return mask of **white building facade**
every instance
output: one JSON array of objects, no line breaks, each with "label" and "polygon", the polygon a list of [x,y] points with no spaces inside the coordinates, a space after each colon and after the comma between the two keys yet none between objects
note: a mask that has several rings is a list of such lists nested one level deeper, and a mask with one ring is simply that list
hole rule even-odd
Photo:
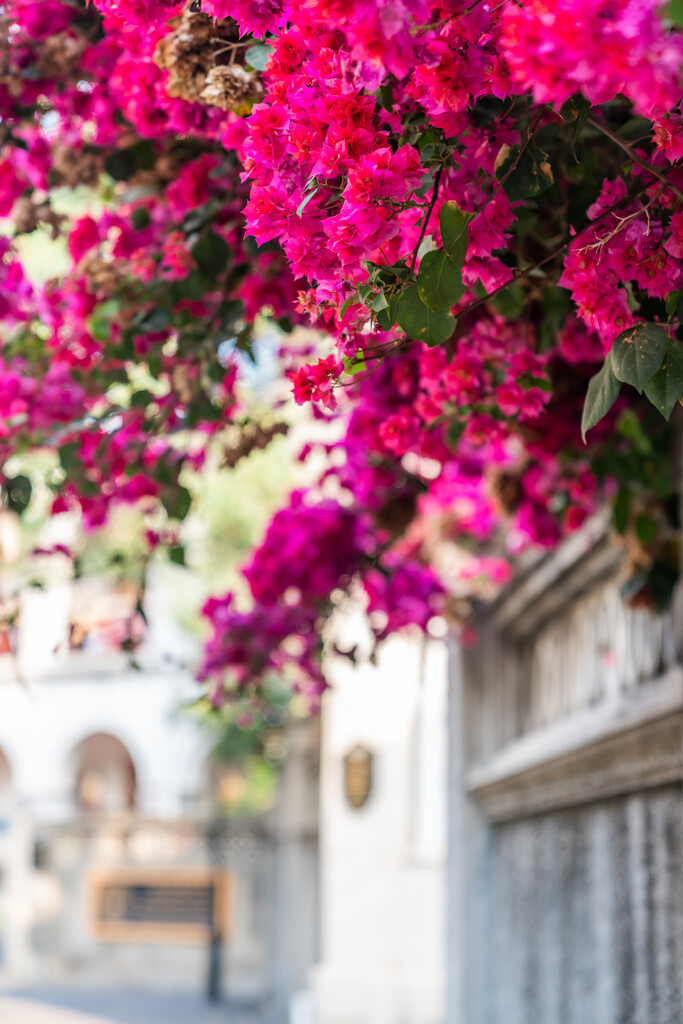
[{"label": "white building facade", "polygon": [[[0,980],[6,986],[89,986],[211,994],[251,1011],[255,1019],[279,1024],[288,1020],[290,999],[304,987],[317,950],[318,798],[318,725],[314,722],[290,725],[285,737],[289,750],[275,807],[260,816],[237,820],[221,817],[212,794],[208,739],[185,708],[199,694],[189,663],[196,655],[196,643],[183,637],[170,613],[172,573],[155,578],[146,602],[149,629],[141,630],[128,595],[94,582],[23,592],[18,632],[0,658]],[[132,657],[118,648],[121,633],[138,637]]]},{"label": "white building facade", "polygon": [[332,688],[324,703],[321,774],[321,958],[312,974],[316,1024],[438,1024],[443,1020],[445,977],[445,885],[447,801],[447,649],[443,642],[409,635],[393,638],[381,648],[376,665],[363,659],[362,621],[352,616],[341,628],[339,644],[344,650],[359,643],[359,665],[338,657],[327,669]]}]

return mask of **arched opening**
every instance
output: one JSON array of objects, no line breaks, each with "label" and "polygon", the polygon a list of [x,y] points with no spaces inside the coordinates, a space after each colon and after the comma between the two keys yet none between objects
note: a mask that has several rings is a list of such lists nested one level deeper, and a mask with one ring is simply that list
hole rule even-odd
[{"label": "arched opening", "polygon": [[97,733],[86,738],[77,746],[73,754],[76,804],[80,810],[89,813],[119,813],[132,810],[135,806],[137,781],[135,766],[131,756],[124,744],[114,736],[106,733]]}]

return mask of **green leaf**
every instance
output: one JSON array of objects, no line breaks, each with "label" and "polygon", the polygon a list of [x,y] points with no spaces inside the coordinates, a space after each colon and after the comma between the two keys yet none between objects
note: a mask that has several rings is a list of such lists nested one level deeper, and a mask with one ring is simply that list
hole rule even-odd
[{"label": "green leaf", "polygon": [[390,111],[393,109],[394,102],[393,89],[393,81],[390,76],[381,87],[377,91],[375,95],[379,103],[385,110]]},{"label": "green leaf", "polygon": [[245,60],[247,64],[256,70],[261,71],[265,71],[269,58],[274,51],[274,47],[266,44],[257,44],[247,49],[245,53]]},{"label": "green leaf", "polygon": [[614,501],[613,508],[613,520],[616,531],[621,534],[625,533],[628,526],[630,508],[631,504],[631,491],[626,487],[622,486],[619,490]]},{"label": "green leaf", "polygon": [[[203,298],[212,287],[213,281],[205,276],[199,270],[193,270],[187,277],[179,281],[173,282],[173,289],[170,294],[170,300],[171,306],[182,299],[195,300]],[[225,309],[225,304],[221,305],[221,314]]]},{"label": "green leaf", "polygon": [[168,555],[171,562],[182,567],[186,565],[185,554],[185,548],[181,545],[176,545],[168,548]]},{"label": "green leaf", "polygon": [[683,0],[670,0],[666,10],[668,18],[679,28],[683,28]]},{"label": "green leaf", "polygon": [[140,170],[148,170],[153,167],[155,159],[155,146],[150,140],[141,140],[134,145],[116,150],[105,159],[104,166],[107,173],[116,181],[127,180]]},{"label": "green leaf", "polygon": [[116,181],[126,180],[134,174],[135,168],[134,161],[130,155],[128,150],[123,149],[115,151],[105,158],[104,165],[106,172]]},{"label": "green leaf", "polygon": [[543,289],[543,314],[539,327],[539,337],[542,351],[548,351],[555,347],[558,335],[572,309],[572,304],[570,292],[564,288],[554,285],[546,284]]},{"label": "green leaf", "polygon": [[353,375],[367,370],[367,365],[364,359],[364,354],[362,349],[358,349],[356,355],[353,357],[343,357],[343,363],[344,371],[349,374]]},{"label": "green leaf", "polygon": [[311,200],[317,193],[319,189],[319,183],[316,175],[312,175],[306,182],[303,189],[303,197],[296,211],[296,216],[301,217],[304,209]]},{"label": "green leaf", "polygon": [[118,300],[109,300],[96,306],[89,319],[89,331],[95,340],[105,342],[110,340],[111,328],[111,322],[118,314],[120,310],[120,306]]},{"label": "green leaf", "polygon": [[639,139],[648,134],[652,129],[652,122],[643,116],[638,115],[630,118],[618,129],[618,134],[622,139],[632,141]]},{"label": "green leaf", "polygon": [[577,93],[563,104],[560,110],[561,118],[570,124],[569,133],[569,140],[575,162],[579,165],[580,161],[576,153],[576,142],[584,127],[591,109],[591,104],[581,93]]},{"label": "green leaf", "polygon": [[683,306],[682,302],[683,298],[683,289],[678,290],[670,293],[666,300],[666,309],[667,315],[671,318],[677,316],[681,319],[683,312]]},{"label": "green leaf", "polygon": [[581,119],[585,120],[591,108],[591,103],[580,93],[576,93],[561,106],[560,113],[562,119],[567,122],[575,122]]},{"label": "green leaf", "polygon": [[417,281],[418,292],[424,304],[431,310],[448,310],[461,298],[465,291],[465,287],[460,270],[444,251],[428,252],[423,258],[420,265]]},{"label": "green leaf", "polygon": [[181,520],[185,519],[190,509],[192,502],[192,495],[184,486],[179,486],[167,495],[164,500],[165,507],[170,515],[175,518]]},{"label": "green leaf", "polygon": [[440,136],[438,132],[432,129],[426,129],[419,138],[418,143],[418,147],[421,153],[430,147],[435,147],[439,144]]},{"label": "green leaf", "polygon": [[554,178],[546,153],[530,144],[523,152],[520,146],[503,146],[496,159],[495,172],[497,180],[505,179],[502,186],[509,199],[514,202],[536,197],[552,186]]},{"label": "green leaf", "polygon": [[305,208],[308,204],[314,197],[317,193],[317,188],[314,188],[306,194],[298,206],[296,210],[296,216],[300,218]]},{"label": "green leaf", "polygon": [[154,401],[154,397],[148,390],[141,390],[133,393],[130,400],[130,404],[131,408],[145,408]]},{"label": "green leaf", "polygon": [[613,343],[611,353],[613,370],[618,380],[633,385],[641,394],[648,382],[661,367],[667,351],[667,334],[663,328],[656,324],[649,323],[636,325],[620,333]]},{"label": "green leaf", "polygon": [[512,282],[495,296],[493,303],[496,309],[507,319],[518,319],[521,315],[524,309],[525,301],[525,293],[523,287],[517,282]]},{"label": "green leaf", "polygon": [[417,284],[413,284],[399,296],[397,304],[397,321],[409,338],[423,341],[431,347],[441,344],[450,338],[456,326],[456,320],[450,313],[442,311],[432,311],[421,300]]},{"label": "green leaf", "polygon": [[354,293],[347,298],[343,304],[339,312],[339,317],[342,318],[351,305],[358,301],[357,295]]},{"label": "green leaf", "polygon": [[664,360],[659,370],[653,375],[644,388],[645,395],[664,417],[668,420],[676,404],[683,396],[683,344],[671,339],[668,342]]},{"label": "green leaf", "polygon": [[149,208],[145,206],[140,206],[134,210],[131,217],[133,226],[137,230],[141,230],[145,228],[149,225],[151,218]]},{"label": "green leaf", "polygon": [[433,237],[427,235],[422,241],[418,247],[417,254],[419,260],[421,261],[428,252],[435,251],[435,246]]},{"label": "green leaf", "polygon": [[599,423],[611,408],[619,395],[621,384],[615,375],[612,367],[611,354],[608,354],[604,364],[600,371],[592,377],[589,383],[583,411],[581,427],[583,441],[585,443],[587,431]]},{"label": "green leaf", "polygon": [[395,324],[397,320],[398,308],[398,299],[392,298],[387,307],[379,311],[376,317],[376,321],[379,328],[386,331],[390,330]]},{"label": "green leaf", "polygon": [[171,315],[169,310],[162,306],[156,306],[150,311],[144,317],[136,326],[138,330],[144,333],[150,333],[164,330],[171,323]]},{"label": "green leaf", "polygon": [[70,441],[60,446],[58,450],[58,455],[60,464],[67,474],[78,465],[79,442],[75,441]]},{"label": "green leaf", "polygon": [[[420,198],[424,198],[434,187],[434,176],[431,171],[427,171],[423,177],[422,183],[415,191],[415,195]],[[423,155],[423,159],[425,159],[424,154]]]},{"label": "green leaf", "polygon": [[629,440],[632,444],[633,449],[638,455],[647,457],[653,455],[653,445],[651,437],[643,428],[641,418],[633,408],[627,408],[621,413],[617,425],[618,433]]},{"label": "green leaf", "polygon": [[652,516],[646,513],[641,513],[636,517],[635,524],[635,529],[636,535],[641,544],[650,544],[655,538],[657,534],[657,526]]},{"label": "green leaf", "polygon": [[204,273],[213,278],[225,269],[229,256],[229,247],[223,238],[210,231],[201,237],[192,250],[192,255],[199,267]]},{"label": "green leaf", "polygon": [[191,210],[184,218],[182,224],[183,231],[187,234],[201,229],[217,212],[220,206],[213,198]]},{"label": "green leaf", "polygon": [[30,479],[24,475],[17,475],[17,477],[5,479],[4,483],[4,487],[8,508],[21,516],[30,503],[32,491],[32,485]]},{"label": "green leaf", "polygon": [[443,204],[440,215],[440,232],[444,248],[451,259],[461,271],[466,259],[468,246],[468,225],[473,216],[462,211],[455,201],[449,200]]},{"label": "green leaf", "polygon": [[446,440],[449,447],[453,450],[455,449],[463,434],[466,424],[462,421],[458,419],[454,419],[449,423],[446,433]]}]

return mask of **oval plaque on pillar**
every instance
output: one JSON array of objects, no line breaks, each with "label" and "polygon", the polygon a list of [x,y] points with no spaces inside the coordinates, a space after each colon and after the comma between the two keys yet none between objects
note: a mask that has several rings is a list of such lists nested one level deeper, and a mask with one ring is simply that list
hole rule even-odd
[{"label": "oval plaque on pillar", "polygon": [[373,768],[374,755],[369,749],[360,744],[356,744],[345,756],[343,760],[344,770],[344,792],[347,800],[354,809],[360,809],[366,804],[372,788]]}]

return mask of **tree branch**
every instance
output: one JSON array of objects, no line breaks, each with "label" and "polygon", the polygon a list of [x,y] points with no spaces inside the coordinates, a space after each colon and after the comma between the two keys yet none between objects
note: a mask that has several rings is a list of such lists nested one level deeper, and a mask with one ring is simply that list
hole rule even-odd
[{"label": "tree branch", "polygon": [[567,249],[579,238],[590,230],[596,227],[617,210],[648,189],[654,183],[651,181],[644,184],[640,183],[636,190],[632,190],[602,213],[599,217],[589,223],[575,235],[567,240],[549,254],[523,270],[515,273],[509,281],[499,286],[481,298],[471,303],[457,313],[455,317],[459,317],[484,304],[501,291],[527,276],[533,271],[550,262]]},{"label": "tree branch", "polygon": [[642,168],[647,171],[664,184],[681,200],[683,200],[683,192],[678,187],[671,183],[667,177],[663,172],[643,158],[636,154],[632,146],[611,129],[592,116],[588,115],[587,121],[622,149],[630,158],[635,163]]}]

